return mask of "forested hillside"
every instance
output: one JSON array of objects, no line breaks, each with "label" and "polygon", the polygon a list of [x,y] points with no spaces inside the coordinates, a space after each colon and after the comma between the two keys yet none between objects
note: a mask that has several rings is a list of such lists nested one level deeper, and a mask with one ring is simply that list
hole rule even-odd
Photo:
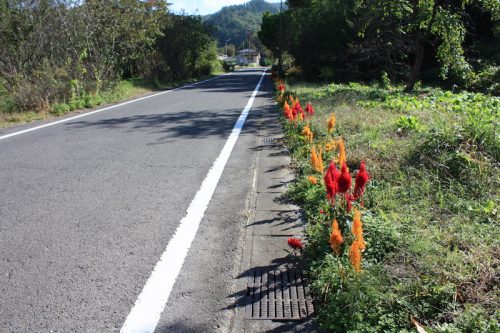
[{"label": "forested hillside", "polygon": [[223,8],[216,13],[206,16],[204,19],[206,23],[212,26],[212,36],[217,40],[220,47],[225,46],[226,40],[231,40],[227,43],[233,45],[238,49],[243,48],[243,43],[247,44],[247,28],[253,31],[250,42],[252,47],[261,48],[261,43],[257,36],[262,20],[262,15],[267,12],[275,14],[280,12],[280,3],[269,3],[263,0],[253,0],[245,4],[229,6]]}]

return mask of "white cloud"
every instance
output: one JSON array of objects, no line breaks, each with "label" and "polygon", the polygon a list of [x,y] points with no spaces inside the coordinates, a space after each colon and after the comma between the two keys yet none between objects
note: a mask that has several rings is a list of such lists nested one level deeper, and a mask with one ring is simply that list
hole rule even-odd
[{"label": "white cloud", "polygon": [[[188,14],[195,14],[204,15],[213,13],[221,9],[222,7],[232,5],[245,3],[250,1],[248,0],[171,0],[167,2],[172,3],[170,9],[175,13],[179,13],[183,10]],[[281,0],[266,0],[269,2],[278,2]]]}]

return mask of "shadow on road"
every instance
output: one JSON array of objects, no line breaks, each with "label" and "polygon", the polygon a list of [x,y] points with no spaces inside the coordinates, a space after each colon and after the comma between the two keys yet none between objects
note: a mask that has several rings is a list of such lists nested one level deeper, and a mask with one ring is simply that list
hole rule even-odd
[{"label": "shadow on road", "polygon": [[[213,137],[227,138],[231,132],[241,112],[239,109],[226,109],[218,112],[210,111],[190,111],[167,114],[154,114],[112,118],[95,121],[81,121],[69,123],[65,125],[75,129],[86,130],[91,128],[110,129],[118,129],[127,132],[136,132],[138,131],[157,136],[156,140],[149,144],[159,144],[166,143],[176,138],[186,138],[193,139]],[[255,133],[257,129],[255,125],[257,118],[253,114],[261,113],[262,109],[254,106],[243,128],[242,133],[246,134],[251,133]]]}]

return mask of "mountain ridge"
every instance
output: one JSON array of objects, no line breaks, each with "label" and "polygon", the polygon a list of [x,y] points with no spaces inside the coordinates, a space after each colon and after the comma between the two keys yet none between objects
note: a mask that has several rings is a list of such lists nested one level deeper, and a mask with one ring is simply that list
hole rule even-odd
[{"label": "mountain ridge", "polygon": [[247,33],[247,29],[253,30],[250,40],[250,47],[260,49],[263,47],[257,36],[262,20],[262,15],[267,12],[276,13],[280,12],[280,3],[270,3],[264,0],[252,0],[244,4],[225,6],[217,12],[203,17],[204,22],[211,26],[212,32],[212,37],[217,40],[219,48],[225,46],[226,41],[229,40],[228,43],[235,45],[236,49],[248,48]]}]

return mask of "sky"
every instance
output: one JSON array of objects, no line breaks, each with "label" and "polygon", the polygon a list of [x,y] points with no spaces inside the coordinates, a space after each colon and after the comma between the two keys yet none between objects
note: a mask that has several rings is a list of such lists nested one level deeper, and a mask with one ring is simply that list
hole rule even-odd
[{"label": "sky", "polygon": [[[221,9],[222,7],[232,5],[245,3],[250,1],[248,0],[171,0],[167,3],[173,3],[170,7],[171,11],[175,13],[179,13],[182,9],[188,14],[206,15],[214,13]],[[268,2],[280,2],[280,0],[265,0]],[[283,0],[283,4],[285,1]]]}]

